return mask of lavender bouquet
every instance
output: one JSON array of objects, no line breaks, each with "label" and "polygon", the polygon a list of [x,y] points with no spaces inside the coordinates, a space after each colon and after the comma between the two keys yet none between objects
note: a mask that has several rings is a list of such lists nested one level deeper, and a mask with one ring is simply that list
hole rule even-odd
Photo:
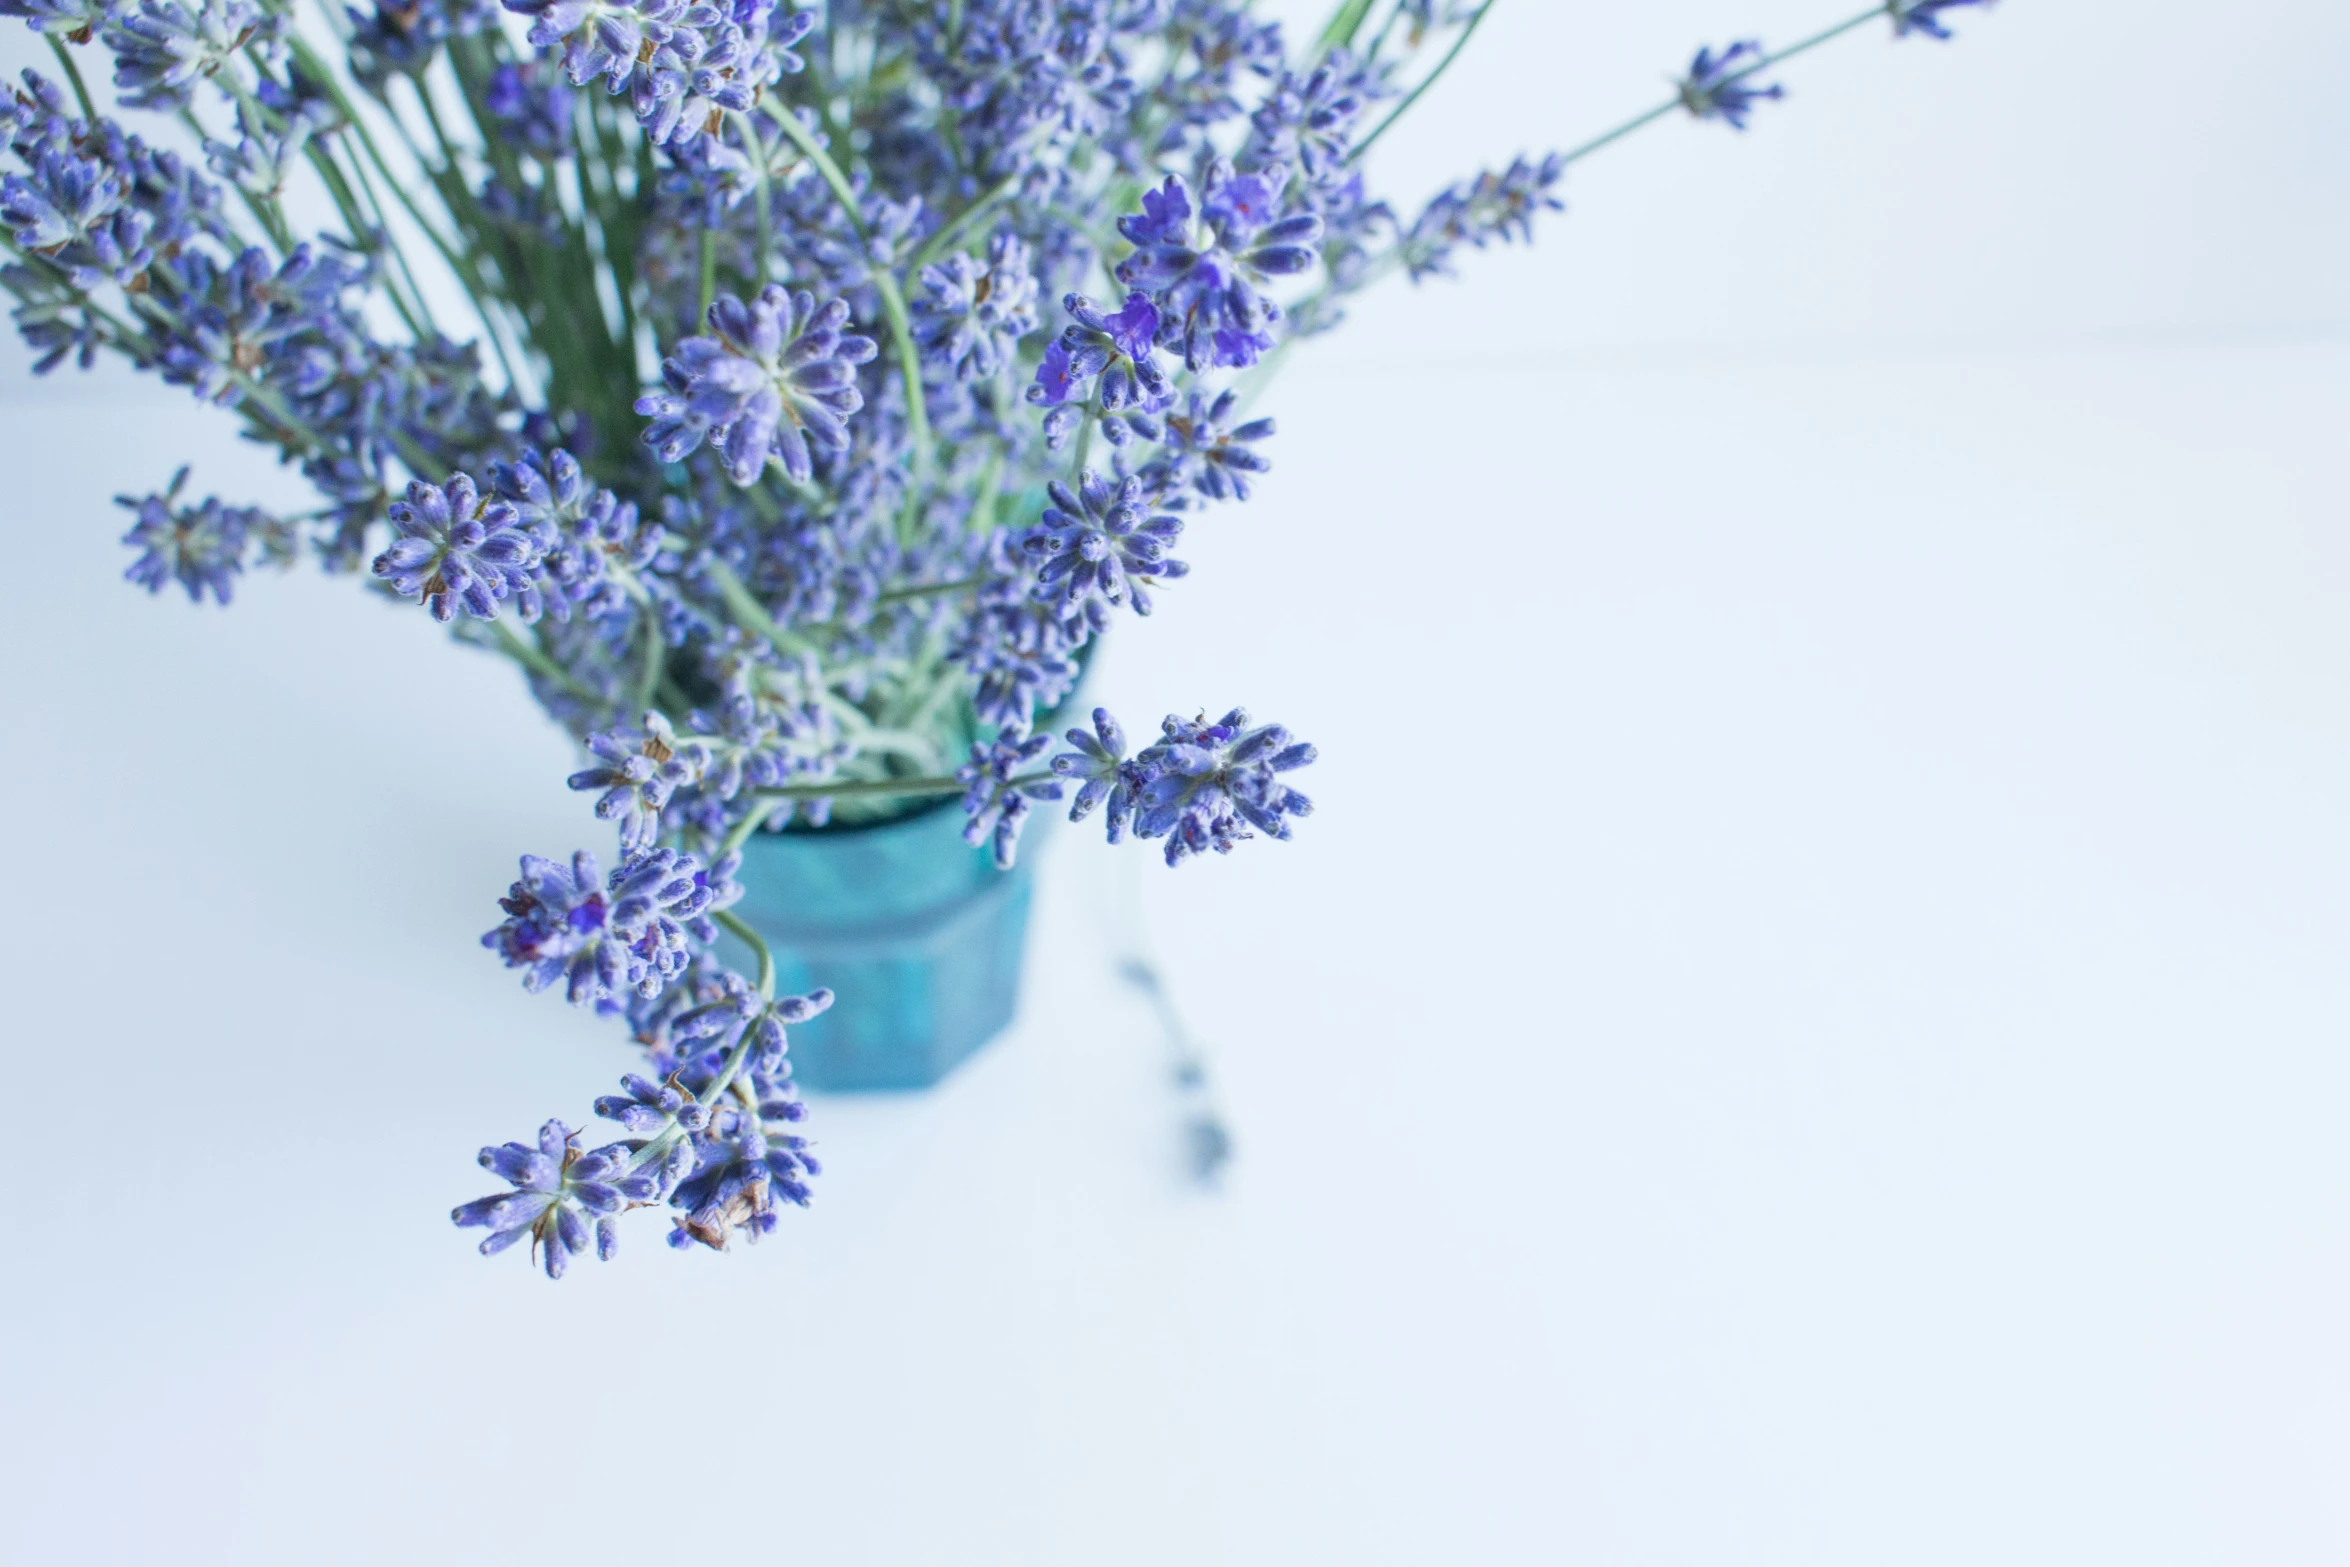
[{"label": "lavender bouquet", "polygon": [[[298,12],[290,0],[0,0],[54,48],[59,74],[0,91],[7,288],[40,373],[110,351],[224,409],[314,486],[318,506],[290,516],[188,495],[185,470],[131,507],[132,581],[227,603],[242,571],[311,555],[512,662],[595,762],[569,779],[617,829],[617,863],[527,856],[485,944],[531,986],[622,1020],[648,1060],[592,1108],[621,1135],[592,1149],[562,1120],[480,1156],[509,1189],[456,1209],[492,1254],[527,1239],[550,1276],[588,1249],[609,1258],[622,1212],[667,1207],[679,1248],[768,1233],[815,1173],[785,1039],[831,995],[778,996],[773,957],[734,905],[743,849],[755,833],[877,817],[960,794],[970,837],[1006,866],[1036,802],[1161,845],[1166,863],[1292,832],[1313,747],[1244,713],[1170,719],[1139,749],[1104,710],[1059,742],[1036,726],[1069,695],[1089,643],[1186,575],[1176,548],[1195,516],[1249,497],[1275,430],[1254,399],[1291,345],[1339,325],[1348,296],[1390,275],[1447,275],[1463,250],[1526,237],[1570,163],[1669,113],[1744,126],[1775,63],[1868,23],[1943,39],[1954,0],[1888,0],[1787,50],[1701,49],[1666,103],[1578,148],[1476,175],[1403,217],[1366,184],[1365,155],[1448,67],[1493,8],[1438,0],[1348,0],[1302,41],[1235,0],[835,0],[813,11],[757,0],[415,0]],[[120,107],[161,117],[152,142],[100,112],[87,83],[102,61]],[[719,961],[721,931],[756,955],[752,977]]]}]

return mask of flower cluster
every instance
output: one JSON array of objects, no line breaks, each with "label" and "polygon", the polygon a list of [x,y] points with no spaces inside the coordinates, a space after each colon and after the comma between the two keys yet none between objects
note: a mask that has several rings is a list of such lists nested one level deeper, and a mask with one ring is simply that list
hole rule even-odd
[{"label": "flower cluster", "polygon": [[489,1230],[479,1250],[492,1255],[527,1238],[549,1277],[560,1278],[569,1260],[591,1248],[605,1261],[617,1251],[617,1216],[636,1208],[674,1208],[669,1243],[723,1250],[737,1231],[754,1241],[774,1230],[777,1198],[805,1207],[812,1195],[806,1182],[821,1169],[805,1138],[790,1129],[806,1112],[790,1082],[785,1028],[821,1014],[834,998],[822,989],[774,1002],[730,994],[684,1013],[676,1026],[686,1039],[706,1047],[658,1081],[627,1073],[618,1094],[598,1098],[593,1110],[630,1134],[590,1151],[580,1148],[581,1132],[552,1119],[540,1129],[535,1147],[515,1142],[482,1149],[479,1162],[513,1188],[462,1204],[451,1213],[455,1225]]},{"label": "flower cluster", "polygon": [[200,603],[208,590],[219,605],[231,602],[236,578],[250,561],[279,567],[290,562],[296,551],[293,528],[260,508],[230,506],[211,496],[195,507],[175,504],[190,471],[183,465],[164,492],[143,497],[118,496],[117,503],[133,511],[138,520],[122,541],[142,551],[123,575],[156,594],[176,580],[192,602]]},{"label": "flower cluster", "polygon": [[1954,36],[1939,14],[1944,11],[1972,5],[1988,4],[1991,0],[1887,0],[1885,8],[1892,20],[1896,37],[1917,33],[1947,41]]},{"label": "flower cluster", "polygon": [[876,357],[874,340],[845,331],[851,315],[847,303],[837,298],[819,307],[812,294],[770,285],[748,303],[727,294],[708,308],[710,335],[685,338],[662,366],[667,391],[638,400],[635,411],[652,419],[641,439],[665,463],[678,463],[707,440],[724,455],[726,473],[736,486],[750,486],[772,458],[793,482],[811,482],[815,451],[844,451],[849,445],[847,420],[864,405],[854,368]]},{"label": "flower cluster", "polygon": [[1206,849],[1225,854],[1255,831],[1282,841],[1292,836],[1288,818],[1310,815],[1312,802],[1280,776],[1312,764],[1318,752],[1311,744],[1296,741],[1279,725],[1252,726],[1245,711],[1236,708],[1213,723],[1171,715],[1163,721],[1161,739],[1128,759],[1122,728],[1105,709],[1094,710],[1092,729],[1071,729],[1066,736],[1073,750],[1052,760],[1053,774],[1080,782],[1070,819],[1080,821],[1105,802],[1108,840],[1116,844],[1131,824],[1136,837],[1166,840],[1164,856],[1170,867]]},{"label": "flower cluster", "polygon": [[[1178,540],[1265,482],[1276,423],[1253,409],[1284,349],[1340,323],[1353,296],[1388,274],[1449,275],[1470,250],[1528,239],[1577,153],[1522,158],[1447,187],[1407,222],[1376,193],[1365,154],[1444,71],[1488,9],[1462,0],[1349,0],[1312,36],[1293,36],[1239,0],[960,0],[955,6],[731,0],[354,0],[323,50],[272,0],[0,0],[55,49],[60,71],[0,88],[0,280],[39,374],[112,354],[205,402],[303,475],[317,504],[286,515],[165,490],[132,499],[131,580],[227,602],[244,570],[313,555],[512,663],[586,756],[568,782],[617,833],[617,864],[526,857],[485,943],[527,983],[625,1023],[647,1063],[594,1108],[627,1135],[593,1148],[564,1120],[482,1156],[511,1190],[456,1210],[494,1252],[528,1239],[550,1275],[588,1248],[608,1256],[618,1213],[667,1205],[680,1246],[766,1233],[814,1176],[783,1040],[830,997],[780,999],[724,962],[722,934],[759,956],[759,932],[733,912],[742,853],[760,833],[880,819],[960,794],[972,844],[1008,866],[1033,805],[1059,798],[1180,860],[1288,832],[1311,806],[1287,781],[1314,751],[1241,713],[1177,720],[1135,754],[1105,712],[1056,751],[1050,736],[1099,636],[1186,578]],[[1665,106],[1743,127],[1778,59],[1751,42],[1699,52]],[[1955,0],[1884,0],[1895,35],[1946,38]],[[105,113],[90,84],[149,120],[152,141]]]},{"label": "flower cluster", "polygon": [[1710,47],[1700,47],[1678,89],[1681,106],[1696,119],[1721,119],[1737,130],[1744,130],[1754,103],[1784,97],[1784,87],[1774,84],[1763,87],[1750,79],[1770,62],[1759,42],[1752,40],[1736,42],[1717,56]]}]

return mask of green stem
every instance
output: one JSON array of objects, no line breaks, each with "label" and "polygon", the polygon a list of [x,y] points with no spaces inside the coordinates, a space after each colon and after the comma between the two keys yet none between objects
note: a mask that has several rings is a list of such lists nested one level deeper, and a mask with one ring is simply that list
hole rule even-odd
[{"label": "green stem", "polygon": [[[372,162],[398,201],[448,267],[468,297],[510,380],[514,372],[486,301],[480,278],[422,211],[396,173],[390,169],[362,118],[323,60],[298,33],[289,35],[290,47],[306,73],[327,91],[359,140],[368,161]],[[353,160],[372,199],[374,192],[363,167]],[[426,162],[410,141],[409,148],[421,168]],[[406,142],[407,133],[394,116],[393,125]]]},{"label": "green stem", "polygon": [[[1881,4],[1807,38],[1783,50],[1767,54],[1748,66],[1722,79],[1724,84],[1737,82],[1826,43],[1880,16],[1889,14],[1889,6]],[[1572,164],[1659,119],[1689,106],[1684,98],[1677,94],[1673,98],[1560,155],[1560,165]]]},{"label": "green stem", "polygon": [[[768,152],[751,115],[736,115],[740,130],[750,144],[757,175],[754,199],[757,236],[755,289],[764,289],[771,271],[773,240],[772,215],[772,174]],[[852,204],[851,222],[854,227],[857,223]],[[865,236],[860,226],[858,232],[861,244]],[[796,126],[787,113],[783,120]]]},{"label": "green stem", "polygon": [[[758,1016],[746,1020],[722,1067],[696,1102],[706,1107],[715,1104],[727,1092],[747,1060],[753,1042]],[[762,1000],[773,1000],[774,962],[766,943],[753,929],[727,911],[717,911],[713,918],[752,947],[760,961]],[[633,1171],[644,1170],[662,1161],[668,1151],[687,1135],[683,1127],[675,1121],[631,1156],[629,1168]]]},{"label": "green stem", "polygon": [[[752,926],[727,909],[714,913],[715,920],[725,929],[751,947],[757,956],[759,965],[758,989],[763,1000],[773,1000],[776,976],[774,960],[768,945]],[[728,1066],[703,1102],[712,1102],[739,1067],[739,1060],[730,1060]],[[738,1048],[737,1057],[743,1053]]]},{"label": "green stem", "polygon": [[984,193],[923,245],[908,263],[908,275],[918,277],[923,267],[943,254],[957,242],[969,226],[1001,200],[1016,190],[1021,176],[1016,174],[1007,177]]},{"label": "green stem", "polygon": [[539,648],[518,634],[500,617],[488,623],[502,651],[533,672],[563,687],[583,699],[593,701],[593,694],[582,687],[558,664]]},{"label": "green stem", "polygon": [[69,50],[54,34],[44,34],[45,39],[67,78],[86,120],[94,124],[99,117],[81,73]]},{"label": "green stem", "polygon": [[643,713],[650,708],[661,679],[666,648],[657,613],[649,607],[641,612],[642,627],[645,637],[642,667],[632,697],[630,712],[632,716]]},{"label": "green stem", "polygon": [[[927,482],[933,459],[919,354],[898,280],[889,268],[875,264],[870,272],[897,352],[906,396],[909,431],[914,450],[916,479]],[[871,253],[870,239],[851,183],[813,135],[787,111],[775,118],[780,130],[813,165],[830,188],[868,257]]]},{"label": "green stem", "polygon": [[1463,27],[1450,48],[1440,61],[1372,131],[1348,153],[1347,162],[1351,163],[1362,156],[1445,72],[1465,47],[1473,34],[1493,8],[1496,0],[1487,0]]},{"label": "green stem", "polygon": [[755,804],[747,816],[731,830],[721,847],[720,856],[740,851],[747,843],[767,822],[773,814],[773,808]]},{"label": "green stem", "polygon": [[1603,148],[1641,128],[1683,107],[1680,99],[1676,97],[1561,155],[1559,160],[1562,165],[1573,163]]},{"label": "green stem", "polygon": [[716,248],[712,229],[704,227],[699,233],[699,289],[696,322],[706,321],[715,296],[716,284]]},{"label": "green stem", "polygon": [[1323,30],[1316,44],[1315,55],[1317,59],[1336,48],[1350,45],[1372,7],[1374,0],[1343,0]]},{"label": "green stem", "polygon": [[[443,191],[444,204],[459,224],[461,238],[469,228],[476,234],[486,226],[458,161],[456,147],[445,128],[427,86],[420,77],[409,81],[438,147],[442,166],[437,181]],[[510,386],[522,385],[487,299],[496,295],[481,275],[470,244],[462,262],[444,248],[444,253],[466,288]],[[411,141],[408,149],[421,165],[426,162]],[[392,121],[405,142],[408,138],[395,113]]]},{"label": "green stem", "polygon": [[[332,156],[332,141],[313,140],[305,146],[305,155],[327,189],[350,231],[353,244],[370,244],[369,235],[381,232],[392,254],[397,277],[386,273],[386,295],[414,338],[423,339],[432,319],[405,252],[391,243],[378,206],[374,222],[360,209],[359,200]],[[406,297],[397,285],[405,282]]]},{"label": "green stem", "polygon": [[[755,798],[789,800],[907,797],[934,797],[964,793],[967,783],[949,775],[911,778],[870,780],[842,780],[826,783],[787,786],[751,791]],[[1019,775],[1005,782],[1006,789],[1052,780],[1056,776],[1048,770]]]},{"label": "green stem", "polygon": [[878,604],[893,604],[927,597],[945,595],[965,591],[982,585],[987,579],[979,575],[941,583],[922,584],[892,589],[879,593],[874,601]]},{"label": "green stem", "polygon": [[1892,4],[1880,4],[1785,49],[1767,54],[1753,65],[1735,74],[1728,80],[1738,80],[1815,48],[1878,17],[1892,14]]},{"label": "green stem", "polygon": [[764,638],[790,658],[817,652],[815,644],[786,630],[774,621],[729,566],[712,556],[705,568],[738,625]]},{"label": "green stem", "polygon": [[[934,776],[913,778],[873,780],[844,780],[821,784],[784,786],[753,791],[754,796],[761,799],[794,800],[904,797],[909,798],[945,796],[962,793],[968,785],[954,777]],[[1013,782],[1037,782],[1052,776],[1040,773]]]}]

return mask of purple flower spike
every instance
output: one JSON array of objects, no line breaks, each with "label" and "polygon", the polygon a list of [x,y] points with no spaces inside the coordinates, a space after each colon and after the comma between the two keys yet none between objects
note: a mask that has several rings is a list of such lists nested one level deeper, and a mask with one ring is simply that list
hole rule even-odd
[{"label": "purple flower spike", "polygon": [[1008,231],[994,237],[986,264],[961,253],[922,269],[923,296],[914,301],[910,315],[925,359],[948,369],[959,381],[991,377],[1014,358],[1020,340],[1035,328],[1037,283],[1030,268],[1027,246]]},{"label": "purple flower spike", "polygon": [[649,1000],[690,964],[688,924],[740,890],[712,880],[696,856],[661,847],[634,854],[606,879],[593,855],[579,851],[567,867],[532,855],[522,856],[521,877],[499,903],[509,917],[481,939],[510,967],[523,969],[525,987],[536,992],[561,980],[573,1005],[617,1003],[630,991]]},{"label": "purple flower spike", "polygon": [[388,518],[400,537],[373,561],[373,574],[387,579],[395,593],[420,598],[436,621],[449,622],[460,607],[472,618],[495,618],[500,602],[512,596],[524,621],[536,620],[543,602],[531,574],[541,555],[540,541],[524,526],[517,510],[504,500],[482,498],[469,475],[457,473],[442,487],[411,481],[404,501],[391,505]]},{"label": "purple flower spike", "polygon": [[1962,6],[1990,4],[1992,0],[1888,0],[1886,8],[1893,22],[1896,38],[1918,33],[1948,42],[1954,36],[1940,17],[1941,12]]},{"label": "purple flower spike", "polygon": [[1254,450],[1254,444],[1274,434],[1275,422],[1267,417],[1234,424],[1238,395],[1228,388],[1211,403],[1197,393],[1191,395],[1186,412],[1166,415],[1166,454],[1144,472],[1146,480],[1168,488],[1184,483],[1211,500],[1248,500],[1251,476],[1269,471],[1270,462]]},{"label": "purple flower spike", "polygon": [[1172,396],[1166,370],[1159,364],[1154,344],[1162,319],[1147,293],[1131,291],[1117,313],[1105,312],[1083,294],[1071,293],[1063,301],[1072,323],[1048,349],[1028,395],[1029,402],[1052,408],[1084,398],[1098,380],[1097,411],[1107,415],[1135,408],[1147,414]]},{"label": "purple flower spike", "polygon": [[1324,220],[1311,210],[1281,218],[1289,171],[1278,162],[1248,174],[1238,174],[1229,159],[1217,159],[1210,165],[1203,185],[1199,223],[1191,222],[1189,196],[1181,181],[1172,175],[1159,192],[1145,192],[1143,216],[1121,218],[1120,231],[1138,248],[1115,269],[1118,280],[1146,294],[1160,314],[1159,341],[1179,351],[1191,370],[1252,364],[1271,342],[1267,329],[1281,310],[1258,289],[1268,279],[1303,273],[1318,263]]},{"label": "purple flower spike", "polygon": [[[511,1185],[512,1191],[476,1199],[453,1210],[451,1219],[458,1227],[481,1227],[491,1231],[479,1247],[484,1255],[497,1254],[529,1236],[535,1258],[551,1279],[561,1277],[570,1258],[591,1249],[587,1213],[608,1216],[657,1197],[657,1179],[632,1168],[630,1149],[621,1143],[582,1153],[576,1133],[559,1120],[549,1120],[540,1130],[536,1147],[514,1143],[482,1148],[478,1162]],[[604,1260],[612,1256],[611,1229],[599,1222],[593,1247]]]},{"label": "purple flower spike", "polygon": [[973,743],[969,760],[955,775],[967,786],[963,804],[968,818],[964,838],[975,847],[992,839],[994,862],[1000,870],[1013,866],[1018,837],[1034,801],[1061,799],[1063,786],[1050,778],[1025,776],[1025,770],[1052,747],[1050,734],[1029,735],[1016,725],[1005,728],[992,743]]},{"label": "purple flower spike", "polygon": [[1079,791],[1072,804],[1069,820],[1077,823],[1106,802],[1105,822],[1110,843],[1121,841],[1134,804],[1136,778],[1125,754],[1125,736],[1115,717],[1101,707],[1092,713],[1092,729],[1071,728],[1065,737],[1076,750],[1054,757],[1051,767],[1058,776],[1079,781]]},{"label": "purple flower spike", "polygon": [[1785,89],[1776,84],[1765,87],[1748,85],[1748,77],[1768,59],[1757,40],[1736,41],[1717,58],[1708,47],[1701,47],[1694,56],[1688,75],[1678,84],[1682,106],[1694,117],[1701,119],[1719,118],[1742,132],[1754,102],[1783,98]]},{"label": "purple flower spike", "polygon": [[844,451],[849,443],[847,419],[864,405],[853,368],[875,358],[874,340],[847,332],[849,308],[839,299],[819,307],[810,292],[792,293],[772,283],[751,303],[723,294],[709,308],[711,335],[686,338],[662,366],[666,392],[641,398],[635,410],[653,420],[641,438],[665,463],[677,462],[708,440],[723,453],[729,478],[738,486],[749,486],[772,459],[797,483],[809,483],[813,472],[812,447]]},{"label": "purple flower spike", "polygon": [[1088,469],[1074,490],[1057,479],[1046,486],[1050,501],[1038,524],[1023,537],[1022,550],[1037,566],[1036,595],[1040,601],[1061,605],[1065,615],[1082,612],[1089,600],[1111,605],[1130,603],[1136,613],[1148,615],[1151,603],[1146,585],[1188,574],[1189,567],[1164,553],[1182,534],[1180,517],[1145,512],[1142,478],[1131,475],[1115,484]]}]

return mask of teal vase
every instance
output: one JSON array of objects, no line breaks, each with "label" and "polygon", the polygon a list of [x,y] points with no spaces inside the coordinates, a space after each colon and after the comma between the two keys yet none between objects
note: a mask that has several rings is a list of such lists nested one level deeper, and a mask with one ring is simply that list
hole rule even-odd
[{"label": "teal vase", "polygon": [[877,824],[760,833],[746,845],[738,880],[747,890],[733,910],[768,942],[776,960],[779,994],[829,987],[837,999],[825,1013],[789,1031],[795,1081],[816,1092],[916,1090],[932,1086],[1009,1025],[1016,1008],[1031,895],[1031,862],[1052,816],[1049,806],[1031,813],[1016,867],[998,871],[988,850],[969,847],[961,838],[966,814],[951,798],[912,815]]}]

